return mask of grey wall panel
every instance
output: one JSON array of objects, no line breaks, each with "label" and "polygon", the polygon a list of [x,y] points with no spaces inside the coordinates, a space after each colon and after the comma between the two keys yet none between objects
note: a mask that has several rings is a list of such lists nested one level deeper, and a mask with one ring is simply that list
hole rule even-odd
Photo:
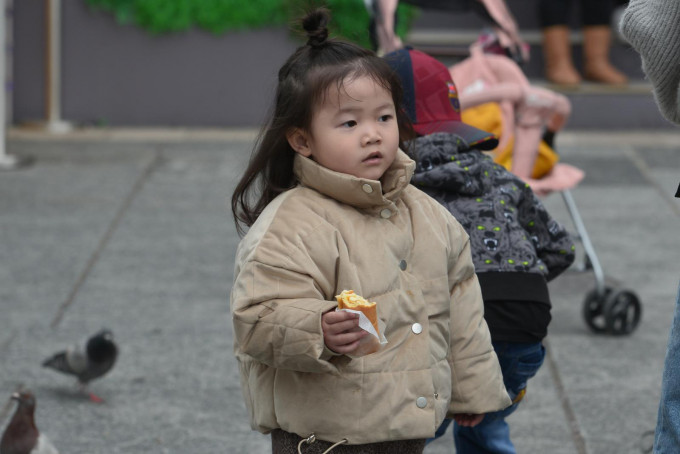
[{"label": "grey wall panel", "polygon": [[41,119],[45,117],[45,84],[44,80],[45,66],[45,23],[44,2],[36,0],[20,0],[14,2],[13,21],[13,40],[14,44],[12,53],[13,63],[13,97],[12,108],[15,123],[31,120]]},{"label": "grey wall panel", "polygon": [[[62,118],[78,124],[136,125],[155,126],[256,126],[261,122],[273,92],[277,70],[296,46],[284,29],[269,29],[247,32],[235,32],[217,35],[198,30],[162,35],[153,35],[135,26],[118,24],[111,14],[88,8],[83,0],[63,1],[62,76]],[[17,42],[24,39],[17,71],[23,81],[16,94],[16,123],[42,115],[40,99],[34,99],[42,89],[43,67],[36,60],[44,33],[40,16],[44,16],[42,2],[31,0],[27,2],[17,2]]]}]

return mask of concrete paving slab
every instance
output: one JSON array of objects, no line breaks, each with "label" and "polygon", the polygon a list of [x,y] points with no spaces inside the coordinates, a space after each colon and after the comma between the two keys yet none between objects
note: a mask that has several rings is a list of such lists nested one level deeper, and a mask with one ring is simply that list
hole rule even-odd
[{"label": "concrete paving slab", "polygon": [[[74,257],[76,273],[54,277],[49,283],[34,273],[32,278],[52,287],[49,316],[61,302],[54,296],[55,284],[70,287],[94,250],[139,174],[136,164],[142,156],[151,168],[128,206],[87,273],[87,277],[60,323],[52,330],[47,329],[50,317],[33,320],[13,320],[12,326],[25,325],[14,333],[4,358],[14,366],[2,382],[30,385],[38,395],[43,427],[57,446],[68,447],[67,452],[221,452],[230,442],[230,432],[250,434],[235,367],[226,367],[232,348],[227,305],[235,241],[234,227],[227,209],[237,156],[229,159],[229,149],[223,145],[210,147],[168,147],[167,153],[156,147],[145,147],[144,152],[123,160],[129,179],[123,179],[106,159],[86,165],[82,159],[89,146],[72,146],[71,158],[62,158],[56,171],[49,167],[50,158],[38,158],[35,168],[11,176],[25,179],[32,172],[52,172],[41,179],[57,186],[66,200],[54,209],[59,191],[45,191],[40,203],[54,210],[29,210],[27,222],[45,222],[47,233],[34,229],[22,238],[23,226],[8,223],[14,218],[2,215],[7,224],[9,252],[24,259],[38,238],[72,252],[80,244],[86,253]],[[63,347],[104,325],[112,328],[121,345],[121,358],[109,377],[93,385],[95,391],[108,401],[100,408],[80,399],[70,379],[35,366],[54,349]],[[82,185],[82,178],[89,178],[95,189],[114,196],[99,229],[90,226],[82,212],[105,206],[92,188]],[[56,250],[53,262],[31,267],[52,275],[51,269],[61,269],[70,255]],[[110,190],[100,168],[125,189],[117,195]],[[55,211],[73,219],[75,225],[62,229]],[[14,275],[30,265],[10,261]],[[66,406],[80,411],[54,418]],[[239,417],[234,419],[225,408],[237,406]],[[41,312],[21,305],[22,314]],[[65,230],[74,241],[59,241]],[[25,208],[19,192],[16,205]],[[35,307],[48,309],[44,300]],[[242,146],[231,152],[240,155]],[[83,426],[73,429],[74,420]],[[27,188],[35,182],[28,178]],[[37,250],[46,251],[39,242]]]},{"label": "concrete paving slab", "polygon": [[[620,151],[612,168],[598,156],[595,160],[582,154],[575,160],[583,164],[588,176],[573,194],[605,272],[615,284],[634,291],[643,303],[643,319],[637,331],[628,337],[595,336],[586,331],[577,337],[584,288],[593,288],[594,278],[588,273],[568,273],[550,284],[554,300],[553,320],[549,336],[551,351],[557,362],[586,443],[587,452],[606,453],[623,452],[636,453],[650,446],[649,432],[654,428],[666,339],[673,312],[678,273],[672,263],[677,263],[678,246],[676,237],[678,216],[667,204],[659,190],[663,186],[651,184],[658,179],[671,180],[674,173],[676,187],[680,173],[676,156],[667,148],[640,149],[619,143],[612,146]],[[560,219],[570,218],[557,199],[545,201],[551,212]],[[631,149],[644,158],[645,168],[640,169],[638,163],[625,158]]]}]

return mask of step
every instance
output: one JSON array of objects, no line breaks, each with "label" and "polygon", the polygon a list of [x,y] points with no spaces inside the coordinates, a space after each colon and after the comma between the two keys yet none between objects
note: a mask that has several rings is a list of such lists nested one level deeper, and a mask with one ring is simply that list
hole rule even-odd
[{"label": "step", "polygon": [[[405,41],[406,44],[431,55],[439,59],[448,66],[452,65],[468,57],[470,43],[474,42],[472,34],[462,34],[438,36],[432,32],[421,35],[417,34],[409,35]],[[642,69],[640,56],[627,45],[621,43],[610,48],[610,60],[614,66],[627,75],[631,82],[642,82],[646,79]],[[529,79],[542,79],[544,75],[544,59],[542,45],[531,44],[530,49],[530,59],[522,65],[522,69]],[[581,44],[575,44],[572,50],[574,65],[579,72],[583,73],[583,50]],[[433,36],[440,39],[428,39]],[[454,39],[445,40],[449,36]]]},{"label": "step", "polygon": [[624,86],[615,86],[585,81],[576,87],[552,84],[544,79],[530,79],[531,85],[540,86],[561,93],[570,100],[572,107],[572,112],[567,126],[572,129],[604,129],[617,130],[640,129],[666,129],[675,128],[672,124],[663,119],[653,98],[651,83],[644,81],[632,81]]},{"label": "step", "polygon": [[[420,8],[417,16],[412,24],[412,29],[430,28],[460,31],[461,30],[478,30],[491,24],[473,10],[461,12]],[[538,0],[505,0],[521,32],[529,30],[540,30],[540,24],[538,10]],[[578,30],[581,25],[580,21],[579,2],[573,1],[571,10],[567,19],[567,24],[574,30]],[[612,29],[617,30],[621,13],[623,12],[625,6],[617,6],[614,11],[611,20]]]},{"label": "step", "polygon": [[[415,28],[410,31],[406,38],[407,42],[415,46],[429,45],[436,46],[468,46],[476,41],[479,36],[480,32],[484,27],[480,28],[471,28],[467,30],[461,29],[453,30],[442,28]],[[521,37],[527,44],[534,45],[541,45],[541,34],[540,30],[523,30],[519,32]],[[583,34],[577,30],[573,30],[570,35],[570,40],[573,45],[582,44],[583,40]]]}]

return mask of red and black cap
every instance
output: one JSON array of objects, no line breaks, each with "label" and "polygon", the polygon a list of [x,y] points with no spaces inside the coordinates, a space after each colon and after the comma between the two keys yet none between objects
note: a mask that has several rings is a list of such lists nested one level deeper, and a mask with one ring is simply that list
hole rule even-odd
[{"label": "red and black cap", "polygon": [[403,108],[413,124],[415,131],[420,135],[426,135],[438,132],[443,132],[456,134],[465,140],[469,146],[483,150],[490,150],[496,148],[498,144],[498,138],[493,134],[466,124],[461,121],[460,104],[456,87],[447,68],[442,63],[423,52],[407,47],[383,56],[400,78],[404,89],[404,103]]}]

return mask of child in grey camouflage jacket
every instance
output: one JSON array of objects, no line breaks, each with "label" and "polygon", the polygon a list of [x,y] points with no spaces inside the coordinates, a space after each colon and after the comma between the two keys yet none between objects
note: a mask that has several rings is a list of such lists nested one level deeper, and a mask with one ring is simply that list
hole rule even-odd
[{"label": "child in grey camouflage jacket", "polygon": [[[469,234],[474,265],[482,291],[486,320],[501,367],[506,388],[514,404],[499,412],[487,414],[478,425],[454,424],[453,435],[457,453],[515,453],[505,418],[514,411],[526,392],[527,381],[534,376],[542,364],[545,352],[542,342],[551,319],[551,306],[547,283],[568,268],[574,260],[574,244],[565,229],[552,218],[527,184],[479,150],[493,149],[497,144],[496,137],[461,122],[456,88],[447,69],[443,64],[421,52],[407,48],[388,54],[385,58],[400,77],[405,93],[403,108],[409,116],[419,137],[412,141],[409,151],[417,166],[411,182],[437,200],[451,212]],[[448,418],[439,428],[435,438],[443,435],[452,420]]]}]

